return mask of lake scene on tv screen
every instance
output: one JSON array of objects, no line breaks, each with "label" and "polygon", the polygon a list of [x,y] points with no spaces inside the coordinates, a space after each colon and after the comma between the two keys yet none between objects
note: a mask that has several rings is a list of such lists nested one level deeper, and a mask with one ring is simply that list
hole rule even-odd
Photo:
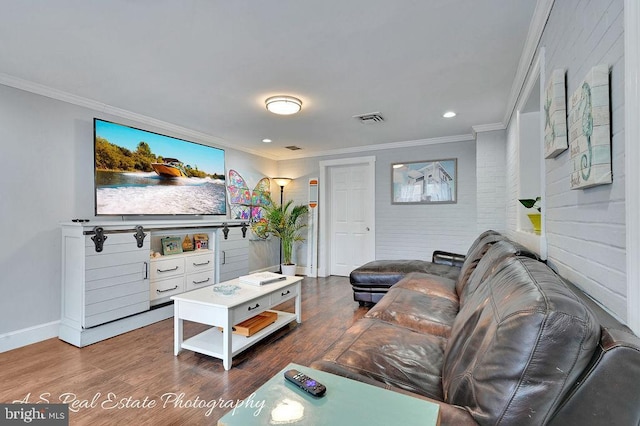
[{"label": "lake scene on tv screen", "polygon": [[222,215],[226,214],[224,150],[97,119],[94,122],[95,134],[95,194],[97,215]]}]

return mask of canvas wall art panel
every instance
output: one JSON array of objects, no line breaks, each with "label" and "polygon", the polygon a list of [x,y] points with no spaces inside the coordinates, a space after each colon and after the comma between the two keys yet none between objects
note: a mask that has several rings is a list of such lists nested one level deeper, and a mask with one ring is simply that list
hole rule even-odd
[{"label": "canvas wall art panel", "polygon": [[607,65],[598,65],[591,69],[584,80],[572,95],[570,101],[569,128],[571,169],[570,182],[571,189],[580,189],[612,182],[610,122],[609,91],[609,69]]},{"label": "canvas wall art panel", "polygon": [[553,71],[547,84],[545,90],[545,99],[544,103],[545,119],[544,138],[545,154],[545,158],[552,158],[557,156],[568,148],[567,134],[565,72],[565,69],[558,69]]}]

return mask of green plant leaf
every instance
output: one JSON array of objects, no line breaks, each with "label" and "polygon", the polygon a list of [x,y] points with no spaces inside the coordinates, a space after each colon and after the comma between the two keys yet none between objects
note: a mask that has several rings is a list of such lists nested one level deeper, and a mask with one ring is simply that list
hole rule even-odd
[{"label": "green plant leaf", "polygon": [[531,208],[535,205],[536,201],[535,199],[521,199],[519,200],[522,205],[527,208]]},{"label": "green plant leaf", "polygon": [[541,197],[539,196],[534,199],[519,199],[518,201],[526,208],[534,208],[538,210],[540,213],[541,209],[540,203],[541,201]]},{"label": "green plant leaf", "polygon": [[308,212],[308,205],[297,205],[292,207],[293,200],[289,200],[283,205],[277,206],[269,196],[267,205],[263,207],[264,214],[263,235],[273,235],[281,240],[283,255],[283,263],[287,264],[291,264],[291,260],[294,242],[301,242],[306,239],[298,232],[307,226],[303,220]]}]

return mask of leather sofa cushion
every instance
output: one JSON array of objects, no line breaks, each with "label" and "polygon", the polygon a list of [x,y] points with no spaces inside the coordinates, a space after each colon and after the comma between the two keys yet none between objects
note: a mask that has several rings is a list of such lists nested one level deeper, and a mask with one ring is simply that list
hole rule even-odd
[{"label": "leather sofa cushion", "polygon": [[500,233],[494,230],[486,230],[479,235],[470,246],[468,250],[468,254],[469,253],[475,250],[477,246],[481,243],[482,240],[489,236],[501,235]]},{"label": "leather sofa cushion", "polygon": [[545,424],[571,386],[589,362],[600,339],[600,329],[592,313],[545,264],[529,258],[513,257],[502,260],[494,275],[488,278],[463,304],[453,325],[451,337],[448,342],[443,365],[443,389],[445,402],[465,407],[479,424],[518,424],[526,420],[527,424]]},{"label": "leather sofa cushion", "polygon": [[458,296],[455,290],[455,280],[444,277],[421,273],[409,273],[402,280],[395,284],[392,288],[401,288],[411,290],[425,294],[440,297],[444,297],[453,300],[458,301]]},{"label": "leather sofa cushion", "polygon": [[[566,399],[563,404],[554,415],[550,425],[560,425],[616,424],[623,425],[640,425],[640,370],[638,337],[623,330],[602,328],[601,344],[591,363],[577,382],[571,392],[571,398]],[[623,388],[625,393],[620,393]]]},{"label": "leather sofa cushion", "polygon": [[459,273],[460,268],[453,266],[438,264],[422,260],[377,260],[368,263],[352,271],[350,275],[350,283],[359,287],[367,286],[385,286],[389,287],[402,279],[407,274],[413,272],[418,272],[427,273],[452,279],[456,279]]},{"label": "leather sofa cushion", "polygon": [[[370,309],[364,317],[375,318],[421,332],[449,338],[451,331],[451,327],[459,310],[457,297],[455,294],[438,291],[438,285],[431,288],[428,284],[433,284],[438,281],[438,277],[415,273],[409,275],[390,289],[386,296],[379,301],[377,305]],[[405,287],[406,282],[409,288]]]},{"label": "leather sofa cushion", "polygon": [[466,285],[470,276],[473,272],[484,255],[494,243],[506,239],[502,235],[495,233],[490,233],[494,231],[488,231],[479,236],[469,250],[456,281],[456,290],[457,294],[461,293]]},{"label": "leather sofa cushion", "polygon": [[465,285],[461,287],[458,295],[460,305],[464,304],[466,297],[474,292],[488,278],[495,273],[497,268],[501,266],[501,262],[505,257],[523,256],[538,260],[540,259],[535,253],[517,243],[506,239],[504,240],[492,241],[487,247],[486,251],[475,267],[471,272]]},{"label": "leather sofa cushion", "polygon": [[438,400],[442,402],[441,370],[446,339],[442,337],[416,332],[400,326],[371,318],[362,318],[346,331],[344,335],[325,353],[322,359],[325,371],[332,371],[326,367],[331,363],[336,364],[335,369],[346,371],[373,379],[391,386],[399,388]]}]

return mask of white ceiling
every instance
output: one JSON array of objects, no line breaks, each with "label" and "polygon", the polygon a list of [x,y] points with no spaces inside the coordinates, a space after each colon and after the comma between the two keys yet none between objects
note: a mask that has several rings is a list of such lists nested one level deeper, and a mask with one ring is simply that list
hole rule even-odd
[{"label": "white ceiling", "polygon": [[[512,87],[537,0],[73,0],[2,0],[0,18],[0,74],[5,82],[14,78],[128,111],[208,135],[208,141],[278,159],[360,150],[373,145],[425,140],[452,140],[468,138],[473,126],[502,123],[508,111]],[[293,116],[276,116],[265,110],[264,99],[277,94],[290,94],[303,100],[302,112]],[[385,123],[361,124],[351,116],[380,111]],[[454,119],[441,118],[448,109],[459,113]],[[295,144],[303,149],[295,152],[283,148]],[[264,137],[274,140],[269,145],[261,142]]]}]

